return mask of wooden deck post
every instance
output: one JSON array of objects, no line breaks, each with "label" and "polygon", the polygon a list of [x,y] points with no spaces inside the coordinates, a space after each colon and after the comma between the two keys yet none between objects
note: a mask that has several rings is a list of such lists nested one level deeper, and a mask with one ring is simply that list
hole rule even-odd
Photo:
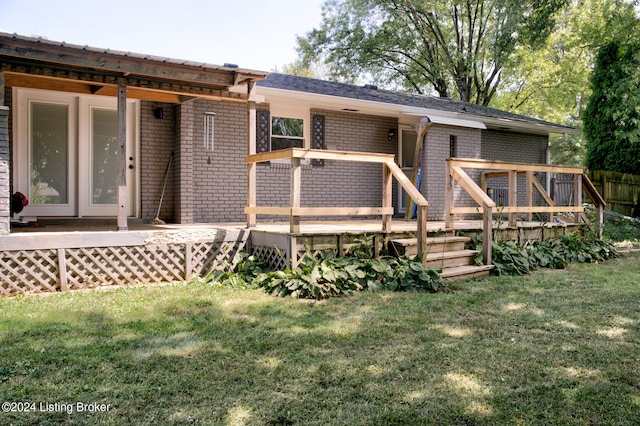
[{"label": "wooden deck post", "polygon": [[[249,100],[247,109],[248,111],[248,120],[247,124],[248,128],[248,155],[252,155],[256,153],[256,141],[257,137],[256,120],[255,84],[256,83],[252,81],[248,83],[248,90]],[[248,163],[247,166],[247,205],[251,208],[257,205],[256,187],[257,181],[256,163]],[[247,213],[247,227],[255,227],[257,222],[255,213]]]},{"label": "wooden deck post", "polygon": [[[582,205],[582,194],[583,190],[582,183],[582,174],[574,174],[574,206],[578,207]],[[579,223],[580,217],[580,212],[576,212],[574,215],[574,219],[575,223]]]},{"label": "wooden deck post", "polygon": [[445,195],[445,230],[452,230],[454,227],[454,216],[451,210],[454,206],[454,180],[451,174],[451,167],[450,162],[448,159],[446,162],[446,172]]},{"label": "wooden deck post", "polygon": [[[383,162],[383,170],[382,207],[384,208],[392,206],[392,189],[393,177],[391,171],[387,165]],[[386,233],[391,231],[391,225],[392,215],[388,214],[384,214],[382,220],[382,230]]]},{"label": "wooden deck post", "polygon": [[[508,202],[509,207],[517,207],[517,170],[508,170],[509,190],[509,204]],[[515,213],[510,212],[508,216],[509,226],[511,227],[515,227],[517,218]]]},{"label": "wooden deck post", "polygon": [[[301,195],[301,162],[300,158],[291,158],[291,172],[290,176],[291,180],[290,185],[290,205],[292,210],[300,207]],[[290,232],[296,234],[300,232],[300,216],[292,211],[290,218]]]},{"label": "wooden deck post", "polygon": [[60,247],[57,251],[58,264],[60,285],[60,291],[64,292],[68,290],[68,281],[66,259],[66,250]]},{"label": "wooden deck post", "polygon": [[127,207],[128,191],[126,179],[127,165],[126,138],[126,111],[127,89],[125,84],[121,83],[118,87],[118,99],[117,103],[118,125],[118,142],[119,146],[118,157],[118,186],[117,197],[118,201],[117,210],[117,231],[128,231],[127,214]]},{"label": "wooden deck post", "polygon": [[427,206],[423,205],[417,205],[417,232],[418,254],[421,259],[422,265],[426,265],[426,259],[428,251],[427,246]]},{"label": "wooden deck post", "polygon": [[[533,186],[534,172],[528,170],[526,173],[526,192],[525,190],[527,201],[527,206],[532,208],[533,204]],[[533,212],[528,212],[527,215],[527,221],[531,222],[533,219]]]},{"label": "wooden deck post", "polygon": [[487,266],[492,264],[492,217],[493,211],[492,207],[488,206],[487,204],[483,204],[483,255],[485,263]]}]

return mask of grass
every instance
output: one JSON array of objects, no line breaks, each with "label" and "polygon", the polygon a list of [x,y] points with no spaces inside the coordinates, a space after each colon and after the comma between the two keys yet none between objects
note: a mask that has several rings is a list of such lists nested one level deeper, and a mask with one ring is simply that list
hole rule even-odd
[{"label": "grass", "polygon": [[[0,299],[0,393],[2,401],[35,403],[36,412],[0,413],[0,424],[147,425],[169,424],[295,425],[501,425],[510,424],[625,425],[640,424],[640,256],[634,255],[596,265],[572,265],[565,271],[546,270],[522,277],[494,277],[460,283],[451,294],[396,293],[359,293],[347,298],[316,302],[274,298],[252,290],[215,289],[203,282]],[[75,411],[76,402],[109,404],[109,410],[101,413]],[[41,403],[69,403],[74,405],[71,415],[61,410],[39,411]]]}]

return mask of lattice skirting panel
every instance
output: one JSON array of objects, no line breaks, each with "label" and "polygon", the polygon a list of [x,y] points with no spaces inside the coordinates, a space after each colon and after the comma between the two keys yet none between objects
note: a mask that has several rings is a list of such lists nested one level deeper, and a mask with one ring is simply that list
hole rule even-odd
[{"label": "lattice skirting panel", "polygon": [[272,270],[282,270],[297,265],[306,253],[319,259],[325,251],[331,251],[335,256],[344,255],[354,244],[358,244],[367,237],[372,245],[372,255],[379,253],[387,236],[381,233],[373,234],[347,234],[333,235],[329,234],[313,235],[297,235],[272,233],[256,231],[251,231],[251,253],[267,264]]},{"label": "lattice skirting panel", "polygon": [[288,250],[282,250],[277,247],[252,246],[251,250],[251,254],[267,264],[271,270],[284,270],[290,266],[290,261],[288,253]]},{"label": "lattice skirting panel", "polygon": [[204,276],[226,264],[232,264],[235,254],[245,249],[246,239],[238,239],[231,241],[217,241],[170,243],[159,245],[124,246],[4,251],[0,251],[0,295],[14,295],[24,293],[37,293],[84,289],[105,286],[155,283],[187,280],[196,275]]}]

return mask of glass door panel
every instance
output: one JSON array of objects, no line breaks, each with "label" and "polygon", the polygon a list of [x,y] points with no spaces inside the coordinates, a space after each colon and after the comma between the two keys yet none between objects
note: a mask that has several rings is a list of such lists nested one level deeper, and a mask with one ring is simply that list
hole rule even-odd
[{"label": "glass door panel", "polygon": [[[118,138],[118,122],[117,99],[108,97],[82,97],[79,103],[79,140],[78,155],[79,159],[78,206],[78,215],[83,217],[98,216],[113,216],[117,214],[118,206],[119,143]],[[137,101],[128,101],[126,115],[126,149],[127,163],[126,178],[129,195],[127,202],[127,212],[128,216],[134,216],[137,207],[135,202],[136,188],[137,153],[136,149],[137,131]]]},{"label": "glass door panel", "polygon": [[97,108],[92,108],[91,115],[91,164],[92,168],[91,173],[91,205],[104,205],[109,204],[114,206],[117,202],[117,196],[118,184],[117,180],[118,164],[118,134],[117,111]]},{"label": "glass door panel", "polygon": [[69,149],[68,112],[68,105],[41,103],[33,102],[31,106],[30,147],[30,188],[28,197],[31,205],[66,205],[70,202],[68,198],[69,188]]}]

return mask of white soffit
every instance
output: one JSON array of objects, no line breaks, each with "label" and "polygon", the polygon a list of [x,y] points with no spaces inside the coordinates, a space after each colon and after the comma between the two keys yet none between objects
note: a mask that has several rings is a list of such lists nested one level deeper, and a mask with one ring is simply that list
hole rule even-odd
[{"label": "white soffit", "polygon": [[486,125],[483,122],[471,120],[440,116],[431,114],[418,113],[410,112],[403,112],[404,114],[411,115],[419,115],[428,118],[432,123],[437,124],[447,125],[461,127],[480,129],[487,129]]}]

